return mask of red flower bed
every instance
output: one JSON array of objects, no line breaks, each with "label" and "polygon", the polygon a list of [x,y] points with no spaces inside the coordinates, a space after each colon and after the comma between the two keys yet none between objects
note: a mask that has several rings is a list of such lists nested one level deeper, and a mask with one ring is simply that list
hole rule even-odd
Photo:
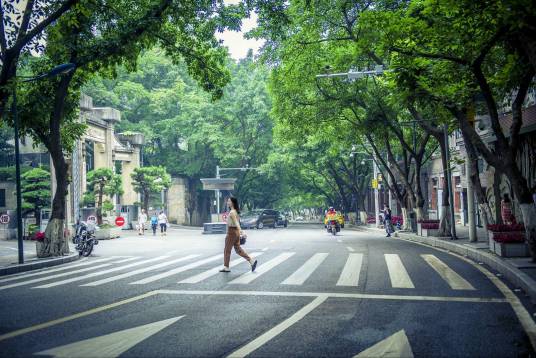
[{"label": "red flower bed", "polygon": [[524,232],[518,232],[500,232],[496,233],[493,235],[493,239],[497,242],[504,243],[521,243],[525,241],[525,237]]},{"label": "red flower bed", "polygon": [[400,225],[403,225],[403,217],[401,216],[392,216],[392,221],[391,219],[392,224],[397,225],[395,224],[400,223]]},{"label": "red flower bed", "polygon": [[525,231],[524,225],[522,224],[505,225],[501,224],[494,224],[492,225],[488,225],[487,228],[489,231],[496,232],[516,232]]},{"label": "red flower bed", "polygon": [[367,220],[367,224],[372,224],[376,223],[376,221],[375,217],[368,217]]},{"label": "red flower bed", "polygon": [[40,241],[40,242],[44,241],[45,237],[45,233],[43,232],[38,231],[33,235],[32,240],[36,241]]},{"label": "red flower bed", "polygon": [[427,223],[421,223],[421,228],[424,229],[436,230],[439,229],[439,223],[425,222]]},{"label": "red flower bed", "polygon": [[424,219],[419,221],[418,222],[418,223],[425,224],[439,224],[440,221],[435,219]]}]

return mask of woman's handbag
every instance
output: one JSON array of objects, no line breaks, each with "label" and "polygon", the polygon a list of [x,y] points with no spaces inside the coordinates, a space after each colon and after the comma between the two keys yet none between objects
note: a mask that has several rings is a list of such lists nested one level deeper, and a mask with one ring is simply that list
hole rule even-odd
[{"label": "woman's handbag", "polygon": [[240,235],[239,239],[240,237],[240,245],[244,245],[246,244],[247,236],[246,232],[242,231],[241,231]]}]

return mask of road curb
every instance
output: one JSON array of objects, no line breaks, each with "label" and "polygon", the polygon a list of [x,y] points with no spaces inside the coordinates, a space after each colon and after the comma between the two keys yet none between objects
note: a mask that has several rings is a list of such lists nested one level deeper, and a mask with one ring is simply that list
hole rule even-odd
[{"label": "road curb", "polygon": [[[513,265],[503,260],[499,257],[485,251],[438,238],[424,237],[409,233],[395,232],[394,237],[404,240],[418,243],[433,247],[439,248],[453,252],[469,258],[477,262],[482,262],[501,274],[501,275],[515,286],[521,288],[530,298],[531,303],[536,305],[536,281]],[[362,226],[357,227],[348,227],[355,231],[371,231],[378,232],[383,230],[377,228]]]},{"label": "road curb", "polygon": [[78,253],[75,253],[60,257],[55,258],[39,259],[37,261],[23,264],[21,265],[16,264],[11,266],[4,267],[0,267],[0,276],[10,275],[11,274],[29,271],[49,267],[60,265],[66,263],[72,262],[77,260],[81,257]]}]

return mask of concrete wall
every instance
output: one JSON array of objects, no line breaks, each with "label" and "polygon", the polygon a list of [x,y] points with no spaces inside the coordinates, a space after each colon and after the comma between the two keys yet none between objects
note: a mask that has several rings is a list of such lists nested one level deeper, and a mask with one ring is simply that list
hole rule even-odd
[{"label": "concrete wall", "polygon": [[0,207],[0,211],[11,210],[11,209],[15,210],[17,206],[16,203],[16,196],[15,194],[16,190],[16,186],[14,181],[12,182],[0,182],[0,189],[4,189],[5,191],[6,205],[5,207]]},{"label": "concrete wall", "polygon": [[[140,148],[135,147],[133,152],[130,156],[130,160],[126,160],[122,161],[122,169],[123,189],[124,193],[122,196],[122,205],[133,205],[134,203],[139,201],[140,195],[134,191],[132,183],[131,175],[134,171],[134,169],[140,167]],[[117,156],[116,159],[122,158],[124,154],[121,154],[121,157]]]},{"label": "concrete wall", "polygon": [[187,209],[187,199],[188,191],[187,180],[180,178],[172,178],[172,182],[171,186],[168,190],[167,197],[168,217],[171,222],[175,222],[178,224],[189,224]]}]

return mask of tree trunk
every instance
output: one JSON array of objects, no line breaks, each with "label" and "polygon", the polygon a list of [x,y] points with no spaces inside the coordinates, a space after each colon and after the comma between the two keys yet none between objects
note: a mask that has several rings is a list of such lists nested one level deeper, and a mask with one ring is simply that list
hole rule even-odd
[{"label": "tree trunk", "polygon": [[423,211],[423,207],[421,206],[416,206],[414,209],[414,210],[416,217],[417,222],[422,221],[424,218]]},{"label": "tree trunk", "polygon": [[36,224],[38,231],[40,231],[41,219],[41,209],[36,209],[34,212]]},{"label": "tree trunk", "polygon": [[144,208],[145,212],[148,212],[149,202],[149,196],[150,194],[148,190],[144,190],[143,193],[143,210]]},{"label": "tree trunk", "polygon": [[495,168],[494,175],[493,191],[495,200],[494,211],[494,218],[496,223],[499,224],[503,224],[500,207],[501,197],[500,189],[501,175],[497,168]]},{"label": "tree trunk", "polygon": [[536,205],[532,203],[520,203],[520,207],[522,212],[526,234],[526,238],[532,259],[532,262],[536,262]]},{"label": "tree trunk", "polygon": [[402,230],[407,231],[411,231],[411,225],[409,217],[408,209],[406,206],[402,206],[401,208],[402,212],[402,217],[403,223]]},{"label": "tree trunk", "polygon": [[[102,219],[103,213],[102,215],[103,196],[103,188],[101,184],[99,187],[98,198],[96,214],[97,218],[97,223],[98,225],[102,225]],[[146,210],[147,213],[147,207],[145,210]]]},{"label": "tree trunk", "polygon": [[68,166],[63,156],[63,152],[60,150],[48,148],[54,165],[55,176],[56,180],[56,189],[53,200],[51,218],[45,231],[45,238],[40,248],[37,253],[38,257],[60,256],[69,252],[68,241],[64,234],[65,222],[65,212],[66,204],[65,199],[67,194],[68,182]]},{"label": "tree trunk", "polygon": [[450,206],[448,205],[442,205],[442,209],[440,217],[440,221],[439,225],[438,236],[443,237],[450,237],[451,235],[451,229],[450,210]]}]

